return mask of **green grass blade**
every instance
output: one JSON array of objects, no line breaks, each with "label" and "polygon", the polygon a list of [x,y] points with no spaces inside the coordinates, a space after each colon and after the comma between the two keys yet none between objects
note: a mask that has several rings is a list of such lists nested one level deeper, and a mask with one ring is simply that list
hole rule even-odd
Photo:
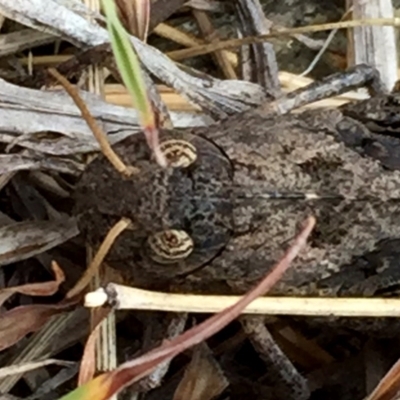
[{"label": "green grass blade", "polygon": [[161,165],[165,166],[166,162],[164,157],[158,149],[158,131],[154,112],[150,101],[138,58],[131,44],[128,34],[118,18],[117,11],[113,0],[102,0],[104,10],[106,15],[108,31],[109,31],[111,44],[116,62],[123,81],[132,97],[133,103],[139,114],[139,120],[146,136],[147,142],[154,152],[157,160]]}]

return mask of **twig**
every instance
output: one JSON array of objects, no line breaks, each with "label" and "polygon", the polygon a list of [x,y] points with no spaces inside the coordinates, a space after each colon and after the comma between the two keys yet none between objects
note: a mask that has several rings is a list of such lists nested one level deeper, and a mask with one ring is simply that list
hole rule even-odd
[{"label": "twig", "polygon": [[[167,360],[167,361],[160,363],[154,371],[150,374],[138,382],[137,385],[138,392],[147,392],[160,386],[168,371],[172,360]],[[163,341],[167,341],[177,337],[184,331],[187,320],[187,313],[182,313],[180,314],[175,314],[171,315],[171,319],[167,327],[163,333]]]},{"label": "twig", "polygon": [[267,370],[267,381],[274,381],[274,393],[279,398],[290,400],[290,399],[303,400],[309,399],[310,393],[307,380],[299,372],[290,360],[277,344],[265,325],[262,317],[258,316],[245,316],[240,319],[241,324],[244,331],[248,337],[254,348],[258,353],[260,357],[264,362]]},{"label": "twig", "polygon": [[105,156],[115,168],[119,172],[125,176],[129,176],[140,171],[136,168],[131,166],[126,166],[120,158],[114,151],[110,145],[105,134],[101,129],[91,114],[83,100],[81,98],[77,90],[54,68],[49,68],[48,71],[63,87],[70,96],[79,109],[84,119],[88,125],[99,144],[102,152]]},{"label": "twig", "polygon": [[[273,44],[268,42],[266,43],[252,45],[250,55],[252,62],[250,62],[251,80],[259,84],[266,89],[268,95],[275,99],[281,97],[282,93],[278,75],[279,70]],[[271,33],[272,22],[267,20],[259,0],[236,0],[236,6],[237,12],[241,25],[243,35],[261,35]]]},{"label": "twig", "polygon": [[[245,314],[284,315],[325,316],[358,317],[400,317],[400,299],[362,298],[315,298],[293,297],[263,297],[256,300],[246,308]],[[116,308],[121,309],[152,310],[174,312],[209,313],[214,313],[234,304],[241,297],[233,296],[174,294],[150,291],[111,283],[106,288],[86,294],[85,305],[89,307],[96,307],[105,304],[109,299],[108,293],[113,293],[112,298]]]}]

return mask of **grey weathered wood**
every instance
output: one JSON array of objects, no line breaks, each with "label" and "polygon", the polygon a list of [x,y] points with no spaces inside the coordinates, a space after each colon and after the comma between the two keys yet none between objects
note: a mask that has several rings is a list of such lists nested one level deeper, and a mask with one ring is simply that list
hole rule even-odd
[{"label": "grey weathered wood", "polygon": [[[349,32],[350,43],[349,60],[350,65],[356,65],[362,63],[366,63],[374,67],[380,72],[382,80],[387,90],[392,89],[397,79],[397,56],[395,28],[390,26],[363,26],[355,28]],[[347,0],[348,7],[353,6],[353,19],[380,18],[394,18],[394,13],[392,0]]]}]

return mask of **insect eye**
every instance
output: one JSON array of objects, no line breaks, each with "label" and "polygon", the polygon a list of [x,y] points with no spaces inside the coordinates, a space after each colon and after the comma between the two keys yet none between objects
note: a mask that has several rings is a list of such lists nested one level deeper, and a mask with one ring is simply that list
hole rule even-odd
[{"label": "insect eye", "polygon": [[191,238],[184,230],[166,230],[156,233],[148,238],[148,243],[150,250],[150,256],[155,261],[162,264],[170,264],[186,258],[190,255],[193,250],[194,246],[193,240]]},{"label": "insect eye", "polygon": [[197,152],[195,147],[190,143],[186,141],[182,140],[174,139],[164,141],[160,145],[160,149],[165,156],[170,166],[174,168],[185,168],[189,166],[195,162],[197,158]]}]

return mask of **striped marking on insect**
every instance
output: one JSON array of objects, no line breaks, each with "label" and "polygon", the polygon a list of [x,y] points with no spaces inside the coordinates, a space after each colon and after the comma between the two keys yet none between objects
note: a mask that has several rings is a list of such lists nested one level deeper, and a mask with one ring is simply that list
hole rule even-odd
[{"label": "striped marking on insect", "polygon": [[168,164],[174,168],[185,168],[192,164],[196,161],[197,157],[197,152],[195,146],[188,142],[183,140],[172,139],[164,141],[160,145],[160,149],[166,158],[168,162]]},{"label": "striped marking on insect", "polygon": [[148,238],[148,243],[151,250],[151,256],[157,263],[166,264],[173,263],[186,258],[192,253],[194,246],[193,240],[191,238],[184,230],[174,230],[172,229],[159,232],[153,235]]}]

